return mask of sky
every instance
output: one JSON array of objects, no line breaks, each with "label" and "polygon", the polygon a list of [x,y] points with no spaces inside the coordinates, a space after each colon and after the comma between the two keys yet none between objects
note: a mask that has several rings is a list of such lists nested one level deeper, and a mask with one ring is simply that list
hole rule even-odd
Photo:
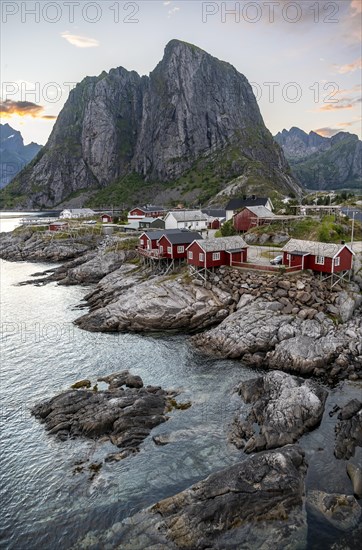
[{"label": "sky", "polygon": [[0,107],[1,121],[22,132],[26,144],[32,141],[45,144],[71,89],[86,76],[93,76],[120,66],[148,75],[162,58],[165,45],[174,38],[193,43],[216,57],[234,65],[251,83],[266,125],[274,135],[279,131],[296,126],[307,132],[314,131],[328,137],[340,131],[347,131],[361,136],[361,34],[362,0],[247,0],[229,2],[189,0],[97,1],[80,0],[50,1],[1,1],[1,102]]}]

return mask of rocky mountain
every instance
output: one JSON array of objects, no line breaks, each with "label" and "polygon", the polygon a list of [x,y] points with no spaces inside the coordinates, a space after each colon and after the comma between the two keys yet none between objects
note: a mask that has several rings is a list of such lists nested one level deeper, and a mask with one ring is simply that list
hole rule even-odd
[{"label": "rocky mountain", "polygon": [[292,169],[294,176],[306,187],[313,189],[332,189],[345,187],[360,188],[362,184],[362,142],[356,135],[345,132],[340,132],[330,138],[323,137],[312,131],[308,134],[299,128],[293,127],[288,131],[284,130],[275,136],[275,140],[283,149]]},{"label": "rocky mountain", "polygon": [[165,48],[164,57],[150,75],[142,77],[121,67],[95,77],[87,77],[73,90],[58,118],[48,142],[34,161],[16,178],[2,195],[3,204],[20,206],[51,207],[75,196],[92,194],[91,204],[107,204],[160,198],[164,201],[177,200],[205,202],[238,177],[238,193],[278,191],[287,194],[299,194],[301,190],[291,174],[283,153],[265,126],[250,85],[245,77],[229,64],[219,60],[193,45],[173,39]]},{"label": "rocky mountain", "polygon": [[32,142],[25,147],[21,133],[12,128],[9,124],[0,124],[0,188],[5,186],[19,173],[21,169],[33,159],[40,150],[42,146]]}]

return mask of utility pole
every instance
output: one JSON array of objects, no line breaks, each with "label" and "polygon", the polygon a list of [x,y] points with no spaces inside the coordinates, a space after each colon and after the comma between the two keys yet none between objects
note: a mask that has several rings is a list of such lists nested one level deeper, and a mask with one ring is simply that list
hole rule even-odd
[{"label": "utility pole", "polygon": [[355,217],[356,211],[353,211],[352,219],[352,223],[351,240],[351,250],[353,250],[353,246],[354,232],[354,227]]}]

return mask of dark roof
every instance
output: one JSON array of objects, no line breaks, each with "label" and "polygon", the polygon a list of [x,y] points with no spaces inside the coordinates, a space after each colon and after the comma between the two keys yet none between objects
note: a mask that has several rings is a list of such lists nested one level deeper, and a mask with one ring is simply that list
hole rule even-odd
[{"label": "dark roof", "polygon": [[146,235],[147,236],[152,240],[158,240],[165,234],[182,233],[181,229],[172,229],[164,230],[166,229],[161,229],[159,230],[154,230],[147,232],[142,233],[142,235]]},{"label": "dark roof", "polygon": [[195,240],[202,240],[203,238],[198,232],[194,232],[188,231],[189,232],[184,232],[173,234],[167,234],[165,235],[171,244],[189,244],[193,242]]},{"label": "dark roof", "polygon": [[138,206],[132,209],[133,210],[136,208],[145,212],[164,211],[165,211],[165,208],[163,206],[153,205],[148,205],[146,206],[141,206],[143,207]]},{"label": "dark roof", "polygon": [[257,198],[237,199],[239,198],[231,199],[229,202],[226,206],[226,210],[236,210],[244,207],[253,206],[266,206],[267,202],[268,202],[268,198],[261,198],[255,197]]},{"label": "dark roof", "polygon": [[310,252],[294,250],[290,252],[291,255],[300,256],[310,255]]},{"label": "dark roof", "polygon": [[218,218],[225,218],[226,216],[226,210],[224,209],[204,208],[206,209],[201,209],[201,212],[206,214],[211,217]]}]

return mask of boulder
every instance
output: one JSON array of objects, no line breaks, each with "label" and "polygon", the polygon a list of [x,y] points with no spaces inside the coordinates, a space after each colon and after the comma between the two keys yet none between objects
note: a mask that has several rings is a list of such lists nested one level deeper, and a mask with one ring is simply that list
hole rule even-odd
[{"label": "boulder", "polygon": [[337,494],[329,494],[322,491],[309,491],[307,497],[307,503],[315,510],[321,513],[326,520],[334,527],[343,531],[348,531],[357,526],[361,518],[362,513],[361,508],[355,498],[351,495]]},{"label": "boulder", "polygon": [[279,329],[284,325],[288,324],[293,318],[292,316],[280,314],[283,305],[278,302],[264,302],[259,300],[255,300],[244,307],[231,314],[220,324],[216,327],[206,332],[192,337],[193,344],[204,353],[214,355],[221,357],[238,358],[247,353],[255,353],[261,351],[266,351],[272,349],[277,341]]},{"label": "boulder", "polygon": [[158,387],[149,386],[144,389],[142,379],[138,376],[132,375],[127,371],[123,371],[98,379],[109,384],[108,390],[87,390],[83,389],[66,391],[32,408],[32,414],[44,424],[49,434],[57,436],[61,441],[70,438],[84,437],[92,439],[104,440],[105,435],[114,444],[124,451],[122,458],[138,451],[140,445],[154,427],[166,421],[170,401],[174,402],[175,392],[168,392]]},{"label": "boulder", "polygon": [[89,313],[79,318],[74,322],[81,328],[92,332],[153,331],[178,330],[199,330],[207,327],[225,318],[229,312],[227,308],[233,301],[230,294],[216,288],[210,290],[181,282],[172,278],[158,277],[129,287],[123,292],[111,299],[104,307],[100,306]]},{"label": "boulder", "polygon": [[354,456],[356,446],[362,447],[362,404],[359,400],[355,399],[348,402],[345,406],[340,409],[338,416],[338,421],[335,427],[335,431],[336,437],[334,454],[339,459],[348,459]]},{"label": "boulder", "polygon": [[[228,550],[239,548],[274,548],[278,550],[289,548],[305,548],[307,531],[305,510],[303,505],[304,479],[306,468],[304,453],[298,446],[287,446],[277,451],[267,451],[251,457],[228,468],[213,474],[189,488],[156,504],[113,526],[112,530],[102,535],[97,534],[93,548],[121,548],[125,550],[137,549],[202,550],[209,548]],[[81,540],[75,548],[79,549],[85,546]]]},{"label": "boulder", "polygon": [[272,372],[266,374],[262,377],[244,382],[239,386],[239,392],[246,403],[252,403],[252,407],[244,421],[243,415],[237,414],[231,427],[229,438],[238,448],[242,447],[246,453],[279,447],[296,442],[301,435],[317,426],[320,422],[323,415],[325,403],[327,396],[327,391],[312,380],[306,380],[280,372]]}]

